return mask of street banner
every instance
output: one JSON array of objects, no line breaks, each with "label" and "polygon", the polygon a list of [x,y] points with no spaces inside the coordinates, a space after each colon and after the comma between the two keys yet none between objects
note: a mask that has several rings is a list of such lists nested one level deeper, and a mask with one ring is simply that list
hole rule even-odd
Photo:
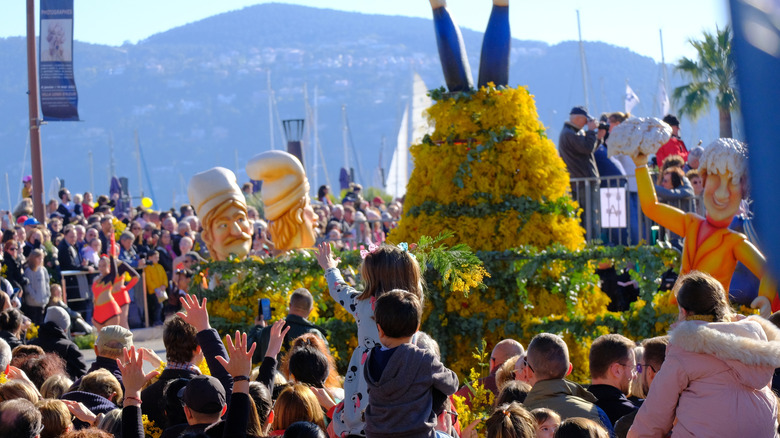
[{"label": "street banner", "polygon": [[39,68],[39,84],[41,109],[44,121],[78,121],[78,96],[74,79],[73,68],[73,0],[41,0],[40,9]]}]

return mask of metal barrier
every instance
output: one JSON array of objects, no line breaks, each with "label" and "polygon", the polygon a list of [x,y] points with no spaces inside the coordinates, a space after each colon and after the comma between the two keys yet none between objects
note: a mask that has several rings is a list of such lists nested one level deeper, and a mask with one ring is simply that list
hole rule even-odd
[{"label": "metal barrier", "polygon": [[92,280],[96,274],[85,271],[70,270],[61,272],[61,285],[63,293],[63,301],[73,310],[79,313],[87,322],[91,324],[93,307],[93,298],[91,290]]},{"label": "metal barrier", "polygon": [[[582,210],[581,223],[586,232],[586,241],[591,242],[598,241],[610,245],[635,245],[642,241],[652,244],[659,240],[671,242],[679,238],[650,219],[642,212],[636,189],[636,181],[634,177],[619,176],[613,177],[571,178],[572,199],[578,202]],[[669,201],[661,201],[687,212],[701,212],[696,197]]]},{"label": "metal barrier", "polygon": [[[73,310],[79,313],[87,323],[92,324],[93,302],[93,295],[91,290],[91,286],[94,279],[98,274],[94,272],[80,271],[71,270],[61,272],[62,281],[61,285],[63,292],[63,299],[68,306]],[[146,275],[142,268],[139,273],[142,276],[138,283],[132,290],[128,291],[131,297],[131,308],[135,303],[135,307],[142,313],[143,327],[149,327],[149,315],[146,288]]]},{"label": "metal barrier", "polygon": [[[600,242],[607,245],[636,245],[643,241],[654,245],[657,241],[673,242],[680,237],[675,235],[647,217],[642,212],[638,197],[635,177],[617,176],[613,177],[571,178],[571,196],[579,205],[582,210],[581,223],[586,232],[587,243]],[[389,222],[397,224],[398,220],[379,220],[356,221],[351,228],[355,231],[351,237],[338,239],[321,238],[318,242],[324,241],[340,243],[349,248],[356,249],[366,245],[366,236],[359,225],[365,224],[367,229],[370,224]],[[661,201],[687,212],[703,213],[696,197],[671,201]]]}]

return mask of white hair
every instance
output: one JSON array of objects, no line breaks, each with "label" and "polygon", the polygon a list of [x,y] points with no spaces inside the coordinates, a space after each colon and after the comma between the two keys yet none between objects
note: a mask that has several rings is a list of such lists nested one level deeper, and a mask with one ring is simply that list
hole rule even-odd
[{"label": "white hair", "polygon": [[743,176],[747,175],[747,164],[748,150],[746,144],[731,138],[719,138],[713,142],[705,149],[700,161],[699,172],[711,174],[730,174],[734,183],[740,182]]}]

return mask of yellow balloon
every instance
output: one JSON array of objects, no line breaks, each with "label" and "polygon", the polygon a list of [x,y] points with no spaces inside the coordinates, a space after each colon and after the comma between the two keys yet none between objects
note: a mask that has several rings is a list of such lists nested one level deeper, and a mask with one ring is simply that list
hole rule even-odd
[{"label": "yellow balloon", "polygon": [[144,208],[148,208],[147,209],[152,207],[153,203],[152,199],[148,197],[144,197],[141,199],[141,203]]}]

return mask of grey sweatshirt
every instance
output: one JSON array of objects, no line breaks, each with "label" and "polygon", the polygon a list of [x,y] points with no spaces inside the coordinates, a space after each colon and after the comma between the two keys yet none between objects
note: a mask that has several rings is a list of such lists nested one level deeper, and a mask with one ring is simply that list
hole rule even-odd
[{"label": "grey sweatshirt", "polygon": [[[395,350],[377,382],[371,377],[368,366],[363,367],[364,376],[366,380],[371,401],[365,412],[366,426],[365,430],[367,438],[402,437],[434,437],[436,420],[432,405],[433,401],[432,390],[434,388],[448,396],[456,392],[460,384],[455,372],[447,368],[430,352],[419,348],[411,344],[403,344]],[[366,362],[371,360],[371,351]]]},{"label": "grey sweatshirt", "polygon": [[42,265],[36,272],[28,268],[25,269],[24,274],[29,280],[29,284],[25,286],[23,297],[26,305],[34,307],[45,307],[48,303],[51,295],[50,290],[50,277],[47,269]]}]

